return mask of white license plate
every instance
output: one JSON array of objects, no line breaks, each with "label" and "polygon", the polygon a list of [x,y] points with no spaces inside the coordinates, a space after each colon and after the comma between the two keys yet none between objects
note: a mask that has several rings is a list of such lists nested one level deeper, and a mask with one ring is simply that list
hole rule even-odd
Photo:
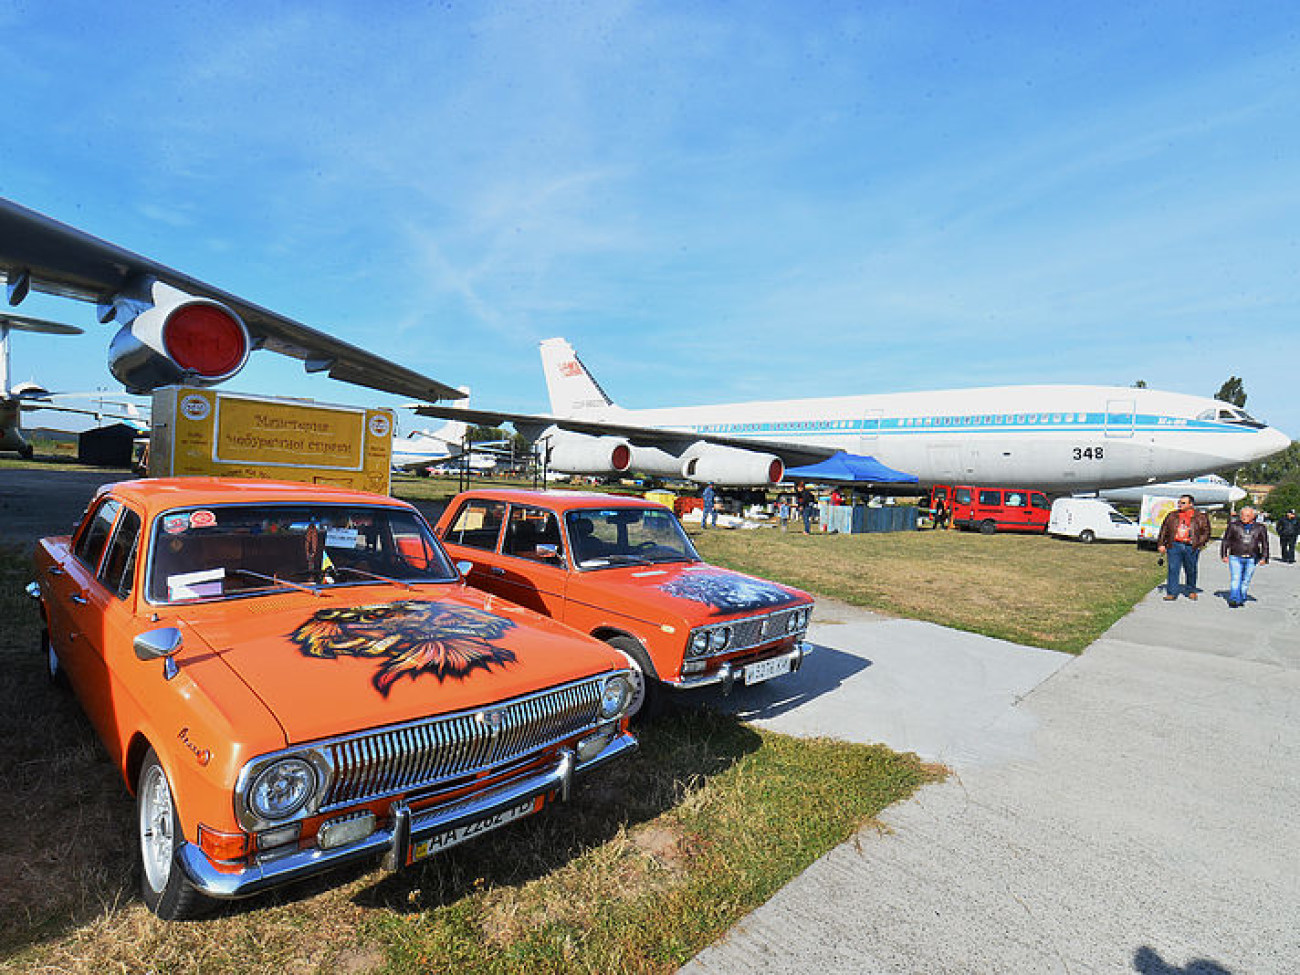
[{"label": "white license plate", "polygon": [[410,863],[426,858],[472,838],[527,816],[540,809],[544,801],[545,796],[539,796],[503,810],[488,817],[440,832],[412,844],[410,858]]},{"label": "white license plate", "polygon": [[792,660],[788,657],[779,657],[762,661],[745,666],[742,671],[744,683],[748,685],[765,681],[791,672]]}]

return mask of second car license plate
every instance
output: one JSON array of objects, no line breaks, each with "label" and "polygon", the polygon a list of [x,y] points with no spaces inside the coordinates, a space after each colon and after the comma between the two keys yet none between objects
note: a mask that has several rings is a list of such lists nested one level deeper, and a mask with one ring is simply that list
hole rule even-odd
[{"label": "second car license plate", "polygon": [[761,661],[745,666],[742,671],[744,683],[748,685],[757,683],[789,673],[791,669],[791,661],[789,657],[778,657],[772,659]]},{"label": "second car license plate", "polygon": [[488,817],[445,830],[413,843],[411,847],[410,862],[414,862],[428,857],[474,837],[525,817],[540,809],[545,800],[545,796],[538,796],[502,810]]}]

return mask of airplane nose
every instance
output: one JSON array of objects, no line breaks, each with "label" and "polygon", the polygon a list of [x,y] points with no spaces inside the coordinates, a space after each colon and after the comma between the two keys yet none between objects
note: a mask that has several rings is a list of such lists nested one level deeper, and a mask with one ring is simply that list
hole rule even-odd
[{"label": "airplane nose", "polygon": [[1253,460],[1257,460],[1265,458],[1288,448],[1291,444],[1291,438],[1277,428],[1267,427],[1259,432],[1259,442]]}]

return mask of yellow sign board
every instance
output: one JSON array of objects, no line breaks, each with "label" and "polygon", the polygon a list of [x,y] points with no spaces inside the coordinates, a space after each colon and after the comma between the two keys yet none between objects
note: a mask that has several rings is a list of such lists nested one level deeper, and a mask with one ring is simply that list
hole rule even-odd
[{"label": "yellow sign board", "polygon": [[150,476],[198,475],[265,478],[336,484],[386,494],[389,490],[394,418],[388,409],[331,406],[308,401],[230,393],[212,389],[175,386],[154,391]]}]

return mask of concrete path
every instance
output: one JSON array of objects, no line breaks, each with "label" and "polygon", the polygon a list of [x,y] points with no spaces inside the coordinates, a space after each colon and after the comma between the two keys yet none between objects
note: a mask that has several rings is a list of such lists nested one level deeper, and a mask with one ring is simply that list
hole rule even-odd
[{"label": "concrete path", "polygon": [[762,975],[766,973],[1034,973],[1139,972],[1145,975],[1300,973],[1300,566],[1272,563],[1257,572],[1249,606],[1230,610],[1223,597],[1228,572],[1210,550],[1202,557],[1200,601],[1165,602],[1157,590],[1078,658],[1066,658],[915,622],[884,619],[839,605],[821,608],[811,637],[825,648],[794,678],[725,699],[756,723],[785,732],[877,741],[947,763],[955,774],[883,814],[884,831],[869,828],[827,855],[681,970],[686,975]]}]

